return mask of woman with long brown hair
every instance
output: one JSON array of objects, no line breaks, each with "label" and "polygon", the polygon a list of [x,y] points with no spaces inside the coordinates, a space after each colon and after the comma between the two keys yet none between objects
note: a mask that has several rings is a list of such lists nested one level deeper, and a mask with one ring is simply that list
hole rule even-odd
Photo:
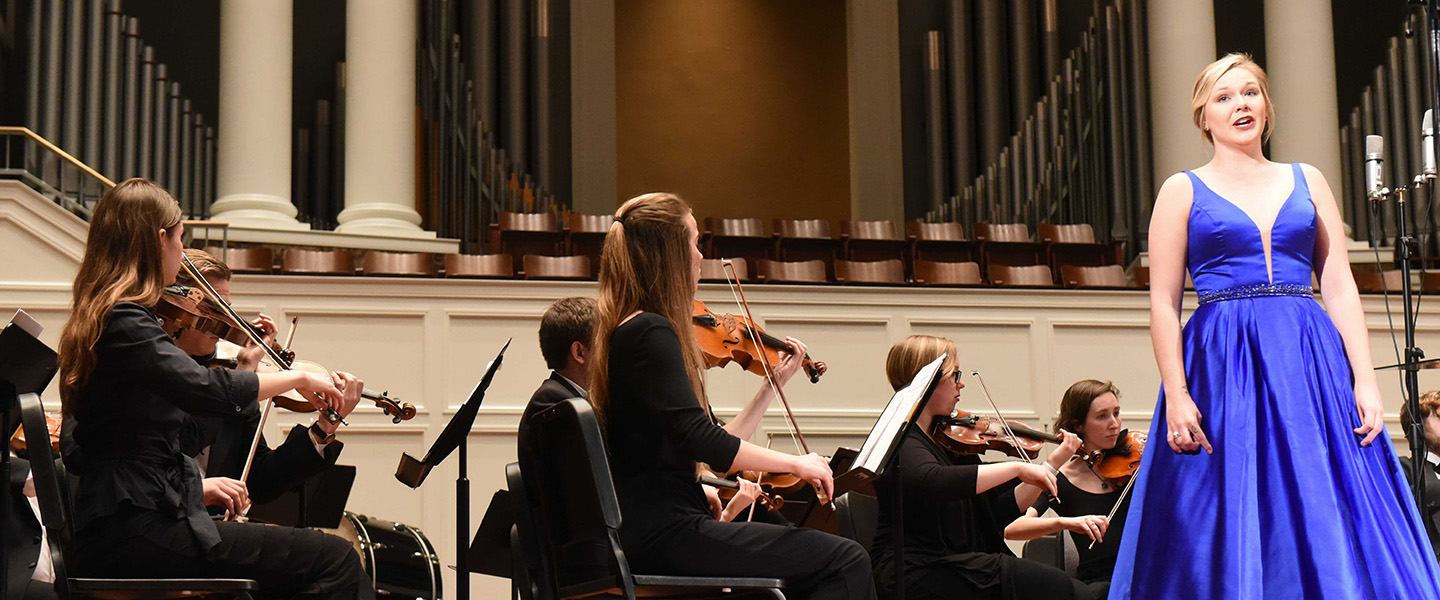
[{"label": "woman with long brown hair", "polygon": [[747,470],[794,474],[813,485],[823,499],[832,495],[834,481],[826,460],[816,455],[794,456],[747,443],[710,420],[704,385],[704,362],[692,335],[691,315],[700,272],[697,225],[688,205],[672,194],[646,194],[629,200],[617,210],[600,258],[599,318],[592,355],[590,399],[606,428],[615,483],[625,521],[621,534],[629,561],[639,570],[678,575],[775,577],[785,579],[787,596],[794,598],[873,599],[868,556],[856,542],[814,530],[766,523],[724,522],[716,520],[695,477],[698,461],[718,471]]},{"label": "woman with long brown hair", "polygon": [[201,367],[164,332],[152,308],[182,267],[182,212],[172,195],[148,180],[130,179],[109,190],[97,204],[89,228],[86,251],[74,283],[72,313],[63,330],[60,351],[60,389],[64,414],[74,421],[74,442],[85,458],[75,498],[76,574],[94,577],[193,578],[215,577],[255,579],[265,597],[349,598],[368,597],[366,578],[355,552],[340,538],[307,530],[212,520],[203,505],[201,477],[195,460],[182,451],[181,433],[190,414],[219,416],[237,413],[261,399],[296,388],[318,408],[338,408],[343,399],[332,378],[295,371],[267,374]]},{"label": "woman with long brown hair", "polygon": [[906,598],[916,599],[1095,599],[1097,593],[1054,567],[1015,557],[1005,542],[1003,530],[1045,491],[1055,491],[1057,471],[1080,444],[1076,435],[1062,431],[1062,444],[1040,464],[1018,461],[984,463],[976,455],[957,455],[943,448],[926,434],[936,418],[953,414],[963,389],[955,342],[947,338],[914,334],[893,345],[886,359],[886,377],[896,391],[909,384],[924,366],[945,355],[937,385],[915,423],[907,430],[899,448],[903,499],[899,508],[893,503],[894,476],[888,473],[875,482],[879,507],[878,529],[872,548],[875,573],[882,597],[894,597],[894,530],[891,525],[895,509],[900,509],[903,522],[905,567],[903,571]]},{"label": "woman with long brown hair", "polygon": [[[1069,531],[1078,553],[1077,578],[1088,583],[1107,586],[1114,568],[1119,542],[1128,508],[1128,495],[1124,493],[1125,481],[1108,481],[1089,463],[1076,456],[1059,469],[1056,494],[1044,494],[1020,518],[1006,527],[1006,538],[1013,540],[1028,540],[1059,531]],[[1056,431],[1074,431],[1081,441],[1079,457],[1110,450],[1124,439],[1120,415],[1120,390],[1109,381],[1087,379],[1071,384],[1062,397],[1059,417],[1054,425]],[[1043,517],[1050,509],[1060,516]],[[1106,516],[1115,508],[1114,522]]]}]

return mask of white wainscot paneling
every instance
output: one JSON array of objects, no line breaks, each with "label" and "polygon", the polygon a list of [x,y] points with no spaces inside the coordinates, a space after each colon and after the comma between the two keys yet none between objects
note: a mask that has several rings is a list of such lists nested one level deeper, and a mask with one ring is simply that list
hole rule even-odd
[{"label": "white wainscot paneling", "polygon": [[[508,339],[512,340],[501,368],[496,375],[482,405],[485,420],[480,425],[487,430],[504,424],[512,433],[518,423],[518,416],[535,390],[549,373],[539,349],[537,333],[544,307],[539,305],[539,311],[499,314],[475,312],[447,312],[443,362],[446,366],[443,404],[438,397],[435,404],[447,407],[447,412],[460,406],[483,376],[488,364]],[[498,413],[513,414],[513,420],[504,423],[487,417]]]},{"label": "white wainscot paneling", "polygon": [[979,370],[995,402],[1008,417],[1032,420],[1039,414],[1036,380],[1045,365],[1036,365],[1032,335],[1035,320],[993,318],[984,320],[914,319],[910,321],[912,333],[951,338],[957,343],[959,365],[963,372],[965,385],[959,407],[971,411],[992,412],[979,383],[971,373]]},{"label": "white wainscot paneling", "polygon": [[[425,341],[425,312],[378,307],[374,309],[310,309],[292,306],[274,313],[283,335],[288,331],[290,318],[299,316],[298,331],[292,346],[298,358],[317,363],[333,371],[349,372],[363,379],[367,388],[388,393],[399,401],[411,403],[421,410],[431,410],[436,402],[428,397],[431,392],[439,393],[439,387],[427,385],[424,367],[428,358]],[[363,403],[355,410],[359,415],[378,411],[373,404]]]},{"label": "white wainscot paneling", "polygon": [[1126,420],[1125,426],[1141,429],[1147,427],[1156,402],[1160,381],[1151,346],[1148,321],[1081,320],[1051,320],[1053,332],[1051,352],[1052,384],[1047,396],[1049,400],[1044,418],[1047,425],[1055,420],[1064,391],[1075,382],[1084,379],[1110,380],[1121,390],[1122,414]]}]

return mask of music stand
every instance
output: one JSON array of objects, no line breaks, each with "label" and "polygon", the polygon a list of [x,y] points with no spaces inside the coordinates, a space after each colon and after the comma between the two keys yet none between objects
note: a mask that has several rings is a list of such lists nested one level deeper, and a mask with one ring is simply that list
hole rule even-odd
[{"label": "music stand", "polygon": [[854,461],[854,467],[834,479],[836,496],[849,491],[867,487],[880,477],[893,476],[893,484],[890,493],[893,505],[891,525],[894,557],[895,599],[904,600],[904,563],[903,497],[901,471],[901,454],[898,450],[909,428],[923,410],[939,381],[939,371],[947,356],[943,354],[920,370],[910,383],[895,393],[871,431]]},{"label": "music stand", "polygon": [[466,442],[483,397],[500,365],[512,339],[508,340],[492,362],[481,380],[432,445],[423,459],[416,459],[407,453],[403,453],[395,475],[400,482],[412,488],[418,488],[428,476],[429,472],[452,452],[458,449],[459,459],[456,486],[456,567],[457,599],[469,600],[469,570],[465,568],[467,543],[469,539],[469,491],[467,446]]},{"label": "music stand", "polygon": [[315,527],[335,529],[344,517],[345,507],[357,473],[356,467],[348,465],[333,465],[323,471],[305,479],[295,488],[285,492],[270,502],[252,505],[248,515],[250,520],[284,526],[299,527]]},{"label": "music stand", "polygon": [[[37,338],[44,328],[22,310],[17,310],[11,322],[0,330],[0,429],[7,440],[20,422],[18,395],[29,393],[39,394],[46,388],[58,369],[58,354]],[[0,451],[0,485],[5,486],[0,492],[0,515],[10,515],[12,494],[9,488],[11,475],[10,451],[8,445]],[[0,544],[0,595],[8,591],[8,551],[5,544]],[[47,439],[39,443],[48,443]]]}]

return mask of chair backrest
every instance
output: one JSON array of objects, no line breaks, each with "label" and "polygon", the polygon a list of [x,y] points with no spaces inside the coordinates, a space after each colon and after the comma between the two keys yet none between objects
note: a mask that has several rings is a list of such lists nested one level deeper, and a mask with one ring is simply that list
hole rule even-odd
[{"label": "chair backrest", "polygon": [[914,264],[914,276],[916,284],[929,285],[983,285],[984,281],[981,276],[979,265],[974,262],[939,262],[924,260],[916,260]]},{"label": "chair backrest", "polygon": [[905,284],[904,265],[899,259],[891,259],[879,261],[854,261],[836,260],[835,266],[837,281],[841,283]]},{"label": "chair backrest", "polygon": [[1421,291],[1425,294],[1435,294],[1440,293],[1440,272],[1430,271],[1423,273],[1421,285]]},{"label": "chair backrest", "polygon": [[705,222],[705,228],[710,235],[728,237],[768,237],[764,229],[763,222],[760,218],[726,218],[706,217]]},{"label": "chair backrest", "polygon": [[1037,229],[1037,236],[1041,242],[1069,243],[1097,243],[1093,229],[1090,224],[1071,224],[1067,225],[1051,224],[1038,224]]},{"label": "chair backrest", "polygon": [[1129,287],[1129,284],[1124,269],[1118,265],[1096,266],[1061,265],[1062,281],[1067,288],[1106,288]]},{"label": "chair backrest", "polygon": [[350,251],[341,249],[331,250],[312,250],[300,248],[289,248],[284,251],[282,262],[282,272],[289,274],[314,274],[353,275],[355,271],[354,258]]},{"label": "chair backrest", "polygon": [[472,255],[454,254],[447,254],[444,258],[445,277],[466,278],[508,278],[513,277],[513,258],[507,254]]},{"label": "chair backrest", "polygon": [[554,257],[528,254],[523,257],[524,279],[591,279],[590,258],[583,256]]},{"label": "chair backrest", "polygon": [[[37,498],[50,550],[57,594],[62,598],[70,597],[68,573],[64,559],[71,546],[71,536],[68,507],[62,489],[62,472],[58,466],[52,447],[47,443],[35,443],[27,445]],[[48,440],[49,436],[42,403],[37,394],[24,394],[19,397],[22,427],[28,440]]]},{"label": "chair backrest", "polygon": [[436,275],[434,255],[430,253],[402,253],[386,252],[371,250],[366,253],[362,262],[362,272],[366,275],[432,277]]},{"label": "chair backrest", "polygon": [[553,597],[553,592],[542,587],[547,584],[541,574],[548,567],[542,566],[545,559],[540,549],[538,526],[535,517],[536,505],[529,500],[519,462],[506,465],[507,486],[515,503],[516,520],[511,541],[512,571],[512,581],[522,600],[548,599]]},{"label": "chair backrest", "polygon": [[274,272],[274,253],[271,248],[262,246],[241,248],[230,247],[208,246],[203,250],[223,262],[235,273],[249,273],[266,274]]},{"label": "chair backrest", "polygon": [[857,542],[866,549],[872,548],[878,525],[878,502],[876,498],[853,491],[843,495],[835,501],[840,535]]},{"label": "chair backrest", "polygon": [[1063,531],[1026,541],[1022,549],[1022,558],[1039,562],[1065,571],[1068,575],[1075,576],[1078,566],[1078,552],[1070,535]]},{"label": "chair backrest", "polygon": [[898,240],[902,239],[894,223],[889,221],[859,221],[841,220],[841,234],[842,238],[873,240]]},{"label": "chair backrest", "polygon": [[796,220],[792,219],[774,219],[773,224],[773,230],[778,238],[832,239],[829,220],[819,219]]},{"label": "chair backrest", "polygon": [[789,262],[761,259],[758,266],[759,277],[763,282],[818,283],[824,283],[828,282],[824,260],[816,260]]},{"label": "chair backrest", "polygon": [[1013,242],[1027,242],[1032,240],[1027,225],[1023,223],[1001,224],[994,224],[977,222],[973,225],[976,241]]},{"label": "chair backrest", "polygon": [[595,215],[572,213],[567,216],[567,227],[571,234],[593,234],[606,235],[614,221],[613,215]]},{"label": "chair backrest", "polygon": [[1400,270],[1388,270],[1380,272],[1365,268],[1351,268],[1358,291],[1362,293],[1380,293],[1385,291],[1396,292],[1403,290],[1401,274]]},{"label": "chair backrest", "polygon": [[497,224],[502,234],[507,231],[556,232],[560,231],[558,219],[553,213],[519,213],[502,211],[498,216]]},{"label": "chair backrest", "polygon": [[1014,266],[992,264],[989,268],[989,276],[993,285],[1004,286],[1054,287],[1055,285],[1050,268],[1046,265]]},{"label": "chair backrest", "polygon": [[967,241],[963,224],[954,222],[934,223],[919,221],[910,221],[906,223],[907,235],[910,239],[920,241]]},{"label": "chair backrest", "polygon": [[722,282],[727,281],[727,273],[723,266],[724,260],[729,260],[733,262],[736,276],[742,281],[749,281],[747,262],[742,258],[730,258],[728,259],[702,259],[701,270],[701,281],[712,282]]},{"label": "chair backrest", "polygon": [[541,563],[545,584],[559,590],[559,577],[555,566],[565,549],[598,542],[609,546],[617,586],[628,589],[627,597],[633,597],[633,582],[619,542],[618,531],[622,524],[622,516],[598,419],[588,403],[579,399],[568,399],[533,416],[530,421],[529,449],[525,449],[543,469],[524,469],[520,475],[537,497],[532,503],[535,511],[540,550],[545,560]]}]

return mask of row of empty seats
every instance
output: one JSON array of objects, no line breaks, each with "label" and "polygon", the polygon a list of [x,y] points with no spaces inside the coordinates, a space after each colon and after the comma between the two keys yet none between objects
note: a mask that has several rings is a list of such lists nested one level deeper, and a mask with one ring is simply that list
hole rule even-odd
[{"label": "row of empty seats", "polygon": [[[991,265],[1022,266],[1047,265],[1056,276],[1064,265],[1097,266],[1120,264],[1121,246],[1097,243],[1092,227],[1086,224],[1070,225],[1041,224],[1033,238],[1026,224],[974,224],[973,239],[967,237],[964,225],[957,223],[906,222],[904,233],[891,221],[841,221],[839,238],[832,235],[830,221],[819,219],[801,220],[775,219],[768,233],[759,218],[706,218],[700,241],[704,255],[709,258],[736,257],[758,266],[761,260],[790,262],[823,261],[828,281],[842,282],[835,261],[866,262],[900,260],[906,277],[914,277],[915,261],[975,262],[987,277]],[[549,213],[506,213],[492,226],[490,251],[519,257],[526,254],[588,256],[594,266],[613,220],[609,215],[570,214],[564,219]],[[1054,284],[1066,283],[1055,276]]]}]

